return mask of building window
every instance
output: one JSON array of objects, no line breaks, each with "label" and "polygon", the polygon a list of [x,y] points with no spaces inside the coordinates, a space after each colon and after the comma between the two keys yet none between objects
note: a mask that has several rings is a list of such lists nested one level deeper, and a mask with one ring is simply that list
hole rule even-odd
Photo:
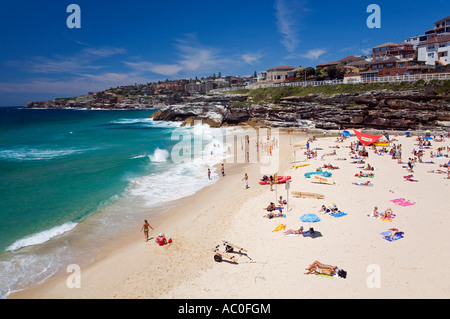
[{"label": "building window", "polygon": [[378,65],[378,69],[383,69],[383,65]]},{"label": "building window", "polygon": [[388,68],[394,67],[393,66],[393,64],[391,63],[389,63],[385,66]]},{"label": "building window", "polygon": [[374,51],[375,53],[379,53],[379,48],[375,48]]},{"label": "building window", "polygon": [[433,50],[434,48],[434,44],[430,44],[432,45],[428,45],[427,49],[428,47],[428,50]]},{"label": "building window", "polygon": [[376,70],[377,68],[376,64],[375,66],[374,64],[372,67],[373,70]]},{"label": "building window", "polygon": [[404,62],[400,62],[402,63],[398,63],[397,67],[400,68],[405,68],[406,63]]},{"label": "building window", "polygon": [[439,46],[439,48],[446,47],[446,43],[440,43]]},{"label": "building window", "polygon": [[434,58],[432,57],[434,57],[434,53],[428,53],[428,57]]}]

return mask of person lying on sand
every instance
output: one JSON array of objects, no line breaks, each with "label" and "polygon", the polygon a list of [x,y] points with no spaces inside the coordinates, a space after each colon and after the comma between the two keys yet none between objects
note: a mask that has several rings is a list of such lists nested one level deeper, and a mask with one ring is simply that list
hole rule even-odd
[{"label": "person lying on sand", "polygon": [[339,169],[339,167],[334,166],[329,163],[328,165],[326,164],[324,164],[323,168],[332,169]]},{"label": "person lying on sand", "polygon": [[275,203],[271,202],[268,206],[267,209],[267,211],[273,211],[277,208],[276,207]]},{"label": "person lying on sand", "polygon": [[374,186],[369,182],[371,181],[365,181],[367,182],[352,183],[352,184],[360,186]]},{"label": "person lying on sand", "polygon": [[271,219],[269,218],[279,217],[283,217],[283,214],[281,210],[276,211],[278,212],[272,212],[268,214],[263,216],[263,217],[267,218]]},{"label": "person lying on sand", "polygon": [[392,240],[394,236],[398,233],[402,233],[396,228],[391,228],[390,230],[389,228],[390,234],[384,237],[390,237],[388,238]]},{"label": "person lying on sand", "polygon": [[322,205],[321,209],[318,211],[323,213],[325,214],[330,213],[330,209],[329,209],[324,205]]},{"label": "person lying on sand", "polygon": [[302,226],[297,230],[290,229],[284,232],[284,235],[295,234],[302,234],[303,232],[303,226]]},{"label": "person lying on sand", "polygon": [[355,176],[362,177],[374,177],[374,174],[372,173],[364,173],[361,171],[358,173],[360,174]]},{"label": "person lying on sand", "polygon": [[314,261],[313,263],[306,268],[304,269],[308,271],[304,274],[323,274],[327,275],[332,276],[336,274],[340,276],[341,277],[346,278],[346,272],[343,270],[341,270],[336,266],[329,265],[323,264],[317,261]]}]

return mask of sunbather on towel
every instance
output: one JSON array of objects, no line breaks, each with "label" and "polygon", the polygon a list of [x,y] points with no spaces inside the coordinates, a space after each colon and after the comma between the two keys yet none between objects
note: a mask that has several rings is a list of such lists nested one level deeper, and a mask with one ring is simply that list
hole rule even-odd
[{"label": "sunbather on towel", "polygon": [[323,274],[327,275],[332,276],[336,274],[340,276],[341,277],[346,278],[346,271],[340,269],[336,266],[329,265],[323,264],[317,261],[314,261],[309,267],[305,268],[305,270],[309,271],[304,274],[313,274],[311,273],[318,274]]},{"label": "sunbather on towel", "polygon": [[324,205],[322,205],[321,209],[318,211],[326,214],[329,213],[330,213],[330,209],[329,209]]},{"label": "sunbather on towel", "polygon": [[279,211],[275,213],[272,213],[272,212],[266,215],[264,215],[264,217],[269,218],[279,217],[283,217],[283,214],[281,210],[277,210]]},{"label": "sunbather on towel", "polygon": [[284,232],[285,235],[294,234],[302,234],[303,232],[303,226],[302,226],[297,230],[290,229]]},{"label": "sunbather on towel", "polygon": [[392,240],[395,235],[399,233],[403,233],[401,232],[396,228],[391,228],[390,230],[389,228],[390,234],[384,237],[389,237],[390,240]]},{"label": "sunbather on towel", "polygon": [[391,219],[393,215],[393,212],[391,208],[389,208],[385,210],[383,218],[386,219]]},{"label": "sunbather on towel", "polygon": [[352,184],[360,186],[374,186],[369,182],[371,181],[365,181],[367,182],[352,183]]},{"label": "sunbather on towel", "polygon": [[268,206],[267,209],[267,211],[273,211],[277,208],[276,207],[275,203],[271,202]]}]

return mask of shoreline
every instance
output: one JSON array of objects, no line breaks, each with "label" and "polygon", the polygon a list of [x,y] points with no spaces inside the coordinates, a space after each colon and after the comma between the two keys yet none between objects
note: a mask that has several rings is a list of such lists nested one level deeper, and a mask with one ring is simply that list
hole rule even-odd
[{"label": "shoreline", "polygon": [[[69,274],[62,274],[37,287],[12,294],[7,299],[111,298],[126,299],[146,298],[155,299],[178,298],[381,298],[448,298],[448,280],[434,270],[437,263],[450,261],[446,229],[449,223],[445,213],[449,203],[446,196],[450,181],[428,172],[437,165],[419,164],[414,175],[420,182],[414,183],[404,181],[405,170],[391,158],[370,153],[369,161],[375,168],[374,188],[356,187],[350,183],[362,181],[352,176],[359,170],[348,160],[339,162],[332,156],[321,159],[307,160],[308,168],[289,169],[295,153],[293,145],[307,140],[312,133],[297,135],[292,143],[289,136],[280,131],[280,164],[279,175],[292,175],[291,191],[323,192],[325,200],[289,198],[290,203],[286,218],[267,219],[262,217],[266,212],[263,208],[276,197],[267,187],[256,184],[261,176],[258,165],[248,164],[225,165],[225,177],[213,184],[188,197],[177,200],[176,206],[170,208],[170,216],[161,216],[161,220],[149,221],[154,228],[150,233],[151,238],[161,231],[171,236],[174,241],[171,245],[160,247],[151,240],[145,243],[137,229],[119,238],[91,264],[84,266],[81,270],[82,289],[68,289],[65,282]],[[214,262],[212,249],[224,239],[244,247],[256,263],[240,258],[237,265]],[[338,265],[348,272],[348,279],[336,278],[331,279],[304,275],[303,269],[315,260]],[[332,174],[338,185],[325,185],[312,183],[304,178],[302,174],[330,162],[341,167]],[[339,218],[320,215],[321,222],[311,225],[300,222],[299,217],[304,213],[316,213],[322,204],[334,203],[349,215]],[[289,237],[272,230],[280,223],[287,224],[287,229],[302,226],[320,231],[323,237],[313,239]],[[380,288],[367,288],[368,265],[379,265],[382,270],[382,284]],[[383,212],[389,205],[397,215],[392,223],[368,218],[375,204]],[[391,244],[378,234],[390,227],[397,227],[406,232],[405,238]],[[318,136],[312,147],[320,146],[323,153],[333,151],[335,136]],[[402,197],[416,201],[416,205],[409,207],[397,207],[390,199]],[[409,157],[414,138],[398,137],[399,143],[405,143],[404,160]],[[250,189],[245,190],[242,179],[244,171],[248,172]],[[277,196],[286,194],[283,184],[277,186]],[[339,157],[349,152],[345,147],[337,149]],[[339,146],[349,145],[348,141]]]}]

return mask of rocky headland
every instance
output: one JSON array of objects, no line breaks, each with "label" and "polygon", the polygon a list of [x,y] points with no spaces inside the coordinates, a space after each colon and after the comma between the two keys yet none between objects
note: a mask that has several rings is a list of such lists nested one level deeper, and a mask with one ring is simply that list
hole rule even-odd
[{"label": "rocky headland", "polygon": [[198,119],[214,127],[237,125],[243,125],[281,127],[306,127],[324,129],[367,128],[393,130],[406,130],[435,129],[450,130],[450,81],[440,81],[428,82],[420,81],[415,83],[387,84],[381,83],[376,85],[366,84],[354,84],[305,88],[297,87],[284,87],[265,89],[243,90],[232,92],[211,93],[204,95],[185,97],[178,103],[163,103],[156,99],[126,98],[109,94],[103,94],[95,99],[85,100],[69,99],[29,103],[26,108],[61,108],[72,107],[112,109],[158,108],[152,116],[154,120],[169,121],[181,121],[185,125],[191,125]]}]

